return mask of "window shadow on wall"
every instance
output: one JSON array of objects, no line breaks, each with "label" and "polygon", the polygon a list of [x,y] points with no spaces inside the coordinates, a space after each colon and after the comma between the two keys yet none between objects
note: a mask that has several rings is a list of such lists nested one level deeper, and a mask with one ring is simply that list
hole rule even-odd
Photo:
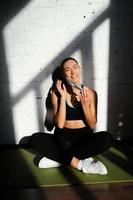
[{"label": "window shadow on wall", "polygon": [[[71,55],[78,49],[80,49],[82,53],[82,65],[86,66],[90,65],[90,59],[91,61],[91,71],[93,75],[93,66],[92,57],[90,57],[90,52],[92,52],[92,33],[95,28],[109,15],[107,10],[97,19],[72,41],[72,43],[65,48],[59,55],[46,66],[43,71],[39,74],[29,83],[27,85],[14,99],[11,99],[10,95],[8,71],[8,67],[6,62],[5,55],[4,42],[2,32],[1,35],[1,59],[2,57],[1,66],[1,85],[2,97],[1,101],[3,100],[1,108],[2,112],[0,119],[3,119],[3,117],[7,120],[3,122],[3,126],[0,130],[4,133],[0,136],[3,142],[11,144],[15,144],[14,131],[13,119],[12,112],[12,108],[15,104],[23,99],[27,93],[28,93],[32,90],[34,90],[36,94],[37,109],[38,115],[38,123],[41,131],[43,125],[40,125],[40,120],[42,120],[43,112],[41,112],[40,105],[39,101],[40,101],[39,97],[41,97],[41,93],[40,86],[45,79],[53,73],[49,70],[52,64],[54,71],[54,66],[57,66],[62,59]],[[9,2],[4,1],[1,5],[2,11],[1,17],[3,18],[3,22],[1,25],[2,30],[8,21],[12,19],[28,1],[22,1],[23,5],[17,4],[17,1]],[[94,195],[90,193],[88,189],[82,184],[80,192],[74,188],[75,192],[77,193],[80,198],[85,199],[89,197],[92,199],[96,199]],[[72,184],[75,180],[79,184],[81,184],[80,180],[69,170],[65,171],[64,170],[59,172]],[[3,169],[6,167],[8,154],[3,157]],[[36,181],[33,176],[27,165],[27,170],[33,180],[33,182]],[[20,156],[20,165],[26,165],[21,155]],[[83,81],[86,81],[87,77],[84,71],[83,77]],[[11,162],[13,161],[13,157],[11,155],[9,161]],[[86,67],[86,70],[89,71],[89,67]],[[5,20],[5,12],[7,18]],[[40,199],[42,199],[41,193],[40,195]],[[93,86],[93,81],[90,85]],[[82,45],[86,43],[86,46]],[[3,110],[6,109],[6,113],[5,110]],[[44,200],[44,194],[43,197]],[[6,101],[7,98],[7,103]],[[69,172],[69,177],[68,175]]]},{"label": "window shadow on wall", "polygon": [[[24,159],[19,150],[12,146],[12,147],[8,146],[8,144],[15,144],[14,126],[13,122],[12,105],[12,100],[10,94],[10,86],[9,77],[8,66],[6,60],[6,56],[3,31],[6,25],[30,2],[29,0],[24,0],[20,1],[16,0],[5,0],[0,2],[0,145],[0,153],[1,157],[0,166],[0,196],[5,198],[3,199],[5,199],[13,197],[13,199],[19,199],[21,198],[19,193],[15,193],[14,191],[12,196],[9,190],[4,190],[7,188],[13,187],[15,182],[15,186],[17,187],[18,181],[23,182],[23,178],[20,174],[20,178],[16,176],[16,171],[18,171],[22,168],[26,168],[26,173],[30,178],[30,179],[34,185],[38,186],[37,180],[35,178]],[[40,200],[45,198],[44,193],[43,195],[37,191],[38,196]],[[24,200],[25,199],[29,199],[29,196],[25,196]]]},{"label": "window shadow on wall", "polygon": [[[132,95],[131,91],[132,87],[132,66],[131,68],[132,60],[132,47],[130,43],[132,38],[131,29],[129,32],[129,27],[131,27],[131,17],[129,17],[128,12],[129,12],[131,16],[131,8],[129,4],[126,8],[126,13],[124,10],[124,5],[121,9],[120,2],[116,4],[115,1],[111,1],[111,7],[106,10],[84,30],[66,47],[37,75],[26,87],[21,90],[17,96],[11,99],[10,94],[9,84],[8,69],[5,57],[5,52],[3,36],[3,32],[0,33],[0,45],[1,43],[0,51],[0,66],[0,76],[1,74],[0,83],[1,96],[0,101],[0,118],[1,122],[0,129],[0,137],[3,142],[8,143],[15,143],[14,133],[14,129],[12,113],[12,108],[16,103],[20,101],[33,89],[36,93],[36,99],[38,118],[38,122],[40,131],[44,130],[43,129],[43,112],[40,106],[40,97],[42,96],[40,86],[45,79],[51,75],[54,69],[60,62],[64,58],[70,56],[78,49],[81,51],[82,57],[82,61],[83,67],[86,67],[87,72],[91,71],[93,76],[93,66],[92,43],[92,36],[93,32],[102,22],[108,18],[111,18],[111,35],[110,44],[109,83],[108,110],[109,114],[108,119],[108,128],[115,137],[118,133],[118,127],[122,134],[129,134],[131,130],[131,125]],[[18,0],[14,1],[4,1],[4,3],[0,3],[1,14],[1,30],[3,30],[4,26],[19,12],[28,1],[22,1],[22,4],[17,4]],[[71,183],[73,179],[77,178],[70,172],[71,178],[67,177],[64,171],[60,173],[62,173]],[[84,83],[87,79],[87,75],[84,69],[83,80]],[[119,16],[122,24],[119,27],[119,21],[116,20],[117,16]],[[88,84],[94,87],[93,80],[89,80]],[[126,21],[123,26],[122,20],[125,15]],[[124,126],[118,125],[117,121],[123,122]],[[86,189],[86,194],[90,195],[87,190]],[[121,42],[124,38],[126,42]],[[128,58],[130,53],[130,59]],[[85,190],[83,185],[83,191]],[[128,96],[130,98],[125,98]],[[115,9],[113,9],[115,5]]]},{"label": "window shadow on wall", "polygon": [[[63,49],[62,50],[54,59],[49,62],[47,66],[44,66],[43,70],[35,77],[15,96],[14,97],[12,101],[12,106],[16,105],[16,104],[24,98],[30,91],[34,91],[36,95],[36,105],[37,111],[38,117],[37,115],[39,130],[40,132],[44,131],[43,114],[42,104],[45,102],[41,102],[42,100],[42,96],[41,85],[45,80],[46,79],[51,76],[52,79],[52,74],[55,69],[60,63],[64,58],[69,57],[73,54],[78,50],[81,52],[81,60],[83,67],[83,84],[85,84],[89,85],[93,88],[95,87],[94,84],[94,69],[93,62],[92,43],[92,39],[93,31],[105,20],[109,17],[109,9],[107,9],[99,16],[86,28],[78,35],[74,39],[69,45]],[[45,88],[45,83],[44,86]]]},{"label": "window shadow on wall", "polygon": [[[54,71],[56,66],[60,65],[61,60],[72,55],[75,51],[80,50],[82,57],[82,64],[85,70],[83,72],[83,83],[85,83],[91,85],[91,87],[94,87],[94,84],[93,79],[90,78],[88,81],[88,77],[91,71],[91,76],[94,77],[93,69],[93,65],[92,44],[92,35],[94,30],[105,20],[109,17],[109,9],[107,9],[95,20],[72,41],[68,46],[63,49],[57,57],[56,57],[46,66],[44,68],[32,81],[31,83],[27,84],[27,86],[21,90],[19,94],[14,98],[14,105],[18,102],[23,98],[24,98],[27,93],[32,90],[36,90],[36,88],[39,88],[41,84],[47,77],[52,76],[53,71]],[[95,195],[90,192],[86,187],[72,172],[69,168],[59,168],[60,172],[63,177],[72,185],[73,189],[76,193],[81,199],[86,199],[90,198],[94,200],[96,199]],[[78,190],[74,187],[74,183],[82,185],[81,186],[80,190]],[[38,109],[38,115],[39,115],[43,116],[43,111],[40,115],[40,110],[42,110],[43,109]],[[49,103],[49,99],[47,99],[46,105],[48,105],[48,109],[50,109]],[[50,124],[51,120],[52,119],[50,118],[48,122],[48,127]],[[44,127],[40,128],[40,132],[44,129],[42,128]],[[52,117],[50,113],[49,116]],[[38,101],[37,104],[39,105]],[[48,130],[51,130],[51,126],[50,129]],[[53,68],[52,69],[52,70],[49,69]],[[40,119],[40,117],[37,118]],[[40,121],[37,122],[40,123]],[[40,95],[41,97],[41,92]],[[37,100],[37,95],[36,98]]]}]

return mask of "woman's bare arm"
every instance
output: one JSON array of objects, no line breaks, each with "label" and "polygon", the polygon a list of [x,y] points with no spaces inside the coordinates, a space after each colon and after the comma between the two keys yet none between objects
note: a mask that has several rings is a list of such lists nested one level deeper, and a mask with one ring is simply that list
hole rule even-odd
[{"label": "woman's bare arm", "polygon": [[59,93],[60,97],[58,97],[54,91],[51,91],[51,99],[53,108],[54,116],[54,120],[57,127],[62,128],[64,127],[66,116],[66,93],[65,86],[60,85],[62,84],[61,81],[57,81],[57,89]]},{"label": "woman's bare arm", "polygon": [[91,89],[86,87],[84,87],[84,88],[81,92],[81,96],[80,98],[84,113],[86,121],[90,128],[94,128],[96,124],[97,120],[97,93]]}]

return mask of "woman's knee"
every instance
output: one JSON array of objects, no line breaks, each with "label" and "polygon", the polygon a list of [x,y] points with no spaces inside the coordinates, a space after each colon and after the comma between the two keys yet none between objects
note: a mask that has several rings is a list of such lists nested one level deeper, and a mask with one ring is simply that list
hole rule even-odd
[{"label": "woman's knee", "polygon": [[101,131],[101,133],[100,131],[98,135],[100,136],[98,137],[99,139],[98,138],[99,142],[101,142],[107,150],[109,148],[112,146],[113,146],[114,141],[113,143],[113,137],[111,133],[107,131]]},{"label": "woman's knee", "polygon": [[33,146],[39,143],[41,142],[39,141],[43,141],[42,140],[44,133],[38,132],[37,133],[33,133],[30,137],[30,138],[29,142],[31,146]]},{"label": "woman's knee", "polygon": [[114,140],[112,134],[109,132],[107,132],[103,133],[105,134],[105,139],[104,140],[105,144],[108,148],[112,146],[113,146],[114,142]]}]

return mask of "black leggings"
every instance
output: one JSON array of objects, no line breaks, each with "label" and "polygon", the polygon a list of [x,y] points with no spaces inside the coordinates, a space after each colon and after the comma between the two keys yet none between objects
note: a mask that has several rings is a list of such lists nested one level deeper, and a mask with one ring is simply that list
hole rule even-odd
[{"label": "black leggings", "polygon": [[107,150],[111,147],[113,143],[113,139],[110,133],[104,131],[100,132],[94,133],[89,129],[86,127],[84,128],[77,129],[73,129],[63,128],[64,129],[55,128],[54,134],[45,133],[39,132],[40,133],[35,133],[31,136],[30,143],[31,147],[39,153],[46,157],[66,165],[70,165],[70,163],[73,157],[75,157],[79,159],[84,159],[101,153]]}]

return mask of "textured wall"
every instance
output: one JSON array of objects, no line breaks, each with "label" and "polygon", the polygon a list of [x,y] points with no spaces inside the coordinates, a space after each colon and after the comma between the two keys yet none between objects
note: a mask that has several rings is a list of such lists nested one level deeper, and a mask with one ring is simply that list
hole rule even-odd
[{"label": "textured wall", "polygon": [[10,3],[5,1],[0,6],[1,10],[0,14],[1,19],[0,24],[1,28],[0,39],[0,127],[0,144],[11,144],[18,143],[20,139],[33,133],[39,131],[46,131],[50,132],[44,125],[47,112],[46,107],[46,98],[50,87],[52,83],[52,72],[59,64],[61,60],[68,56],[74,56],[79,62],[81,66],[82,78],[82,82],[97,90],[99,99],[98,108],[98,122],[95,130],[110,130],[115,137],[125,135],[126,128],[129,127],[128,134],[130,136],[131,121],[130,108],[132,97],[131,91],[132,87],[132,44],[131,17],[131,5],[130,1],[123,0],[118,2],[107,0],[67,0],[23,0],[21,3],[16,0]]},{"label": "textured wall", "polygon": [[123,138],[128,139],[133,138],[132,126],[133,122],[132,116],[133,108],[133,70],[133,31],[132,27],[133,11],[132,13],[133,6],[133,2],[129,0],[125,1],[125,0],[119,1],[112,0],[110,8],[111,9],[110,16],[110,47],[109,70],[109,74],[108,83],[109,81],[108,90],[109,94],[108,95],[108,130],[110,130],[116,138]]}]

